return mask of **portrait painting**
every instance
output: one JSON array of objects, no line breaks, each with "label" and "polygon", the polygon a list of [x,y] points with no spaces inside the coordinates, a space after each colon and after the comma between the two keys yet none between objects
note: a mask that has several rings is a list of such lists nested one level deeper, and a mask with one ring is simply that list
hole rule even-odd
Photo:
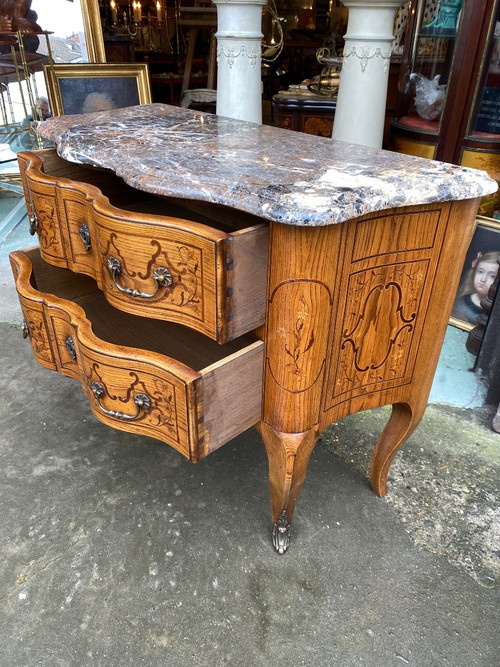
[{"label": "portrait painting", "polygon": [[489,290],[497,275],[499,268],[498,260],[500,260],[500,223],[488,218],[478,217],[476,229],[467,253],[453,307],[450,323],[465,330],[470,330],[476,326],[478,316],[485,312],[480,303],[482,299],[488,295]]},{"label": "portrait painting", "polygon": [[62,64],[43,67],[45,76],[50,106],[53,115],[63,115],[87,113],[151,103],[151,95],[147,63],[123,64],[119,63],[95,64]]}]

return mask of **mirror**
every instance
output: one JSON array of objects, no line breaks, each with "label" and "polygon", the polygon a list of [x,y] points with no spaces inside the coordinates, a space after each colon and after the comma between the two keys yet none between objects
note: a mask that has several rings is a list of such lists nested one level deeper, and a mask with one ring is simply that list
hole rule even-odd
[{"label": "mirror", "polygon": [[[55,62],[77,62],[80,55],[82,62],[105,62],[104,48],[98,0],[31,0],[31,10],[36,16],[36,22],[43,30],[52,32],[51,41],[54,45],[53,52]],[[67,42],[71,35],[75,37],[71,46],[76,50],[72,52],[60,46],[61,42]]]}]

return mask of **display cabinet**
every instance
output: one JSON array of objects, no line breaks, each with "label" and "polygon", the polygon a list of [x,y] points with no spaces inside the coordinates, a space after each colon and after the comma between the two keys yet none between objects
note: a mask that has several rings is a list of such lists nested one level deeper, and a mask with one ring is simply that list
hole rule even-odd
[{"label": "display cabinet", "polygon": [[[390,129],[390,147],[396,151],[486,170],[495,180],[500,181],[500,2],[496,0],[444,0],[439,4],[430,0],[419,0],[408,5],[406,36],[395,113]],[[462,329],[471,330],[466,349],[478,356],[485,330],[490,326],[486,312],[482,311],[481,295],[467,283],[469,274],[488,261],[493,267],[489,275],[494,276],[497,259],[500,255],[500,197],[496,192],[482,198],[475,232],[467,253],[450,322]],[[459,307],[463,298],[475,298],[475,307],[465,318]],[[476,328],[478,315],[484,324]]]},{"label": "display cabinet", "polygon": [[[394,117],[391,123],[390,146],[395,151],[486,169],[494,178],[500,177],[500,80],[498,60],[498,34],[499,0],[441,0],[440,4],[433,0],[418,0],[409,3],[408,20]],[[491,215],[500,207],[500,200],[496,194],[484,202],[481,213]]]},{"label": "display cabinet", "polygon": [[[467,104],[468,113],[463,119],[459,132],[461,140],[454,156],[454,161],[462,165],[485,169],[496,181],[500,180],[500,4],[495,2],[493,18],[490,22],[490,32],[486,46],[481,53],[479,74],[475,78],[476,84],[471,96],[471,103]],[[483,198],[480,208],[480,214],[500,220],[500,197],[496,194]]]}]

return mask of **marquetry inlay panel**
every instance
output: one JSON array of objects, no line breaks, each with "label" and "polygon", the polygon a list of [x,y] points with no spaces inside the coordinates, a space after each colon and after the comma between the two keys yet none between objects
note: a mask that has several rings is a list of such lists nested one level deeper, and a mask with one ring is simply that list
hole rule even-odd
[{"label": "marquetry inlay panel", "polygon": [[403,264],[387,265],[354,273],[349,278],[343,318],[340,327],[341,332],[337,354],[337,363],[332,373],[329,392],[330,406],[347,397],[351,397],[383,387],[393,387],[410,382],[415,360],[414,337],[421,310],[426,308],[421,302],[429,265],[427,259]]}]

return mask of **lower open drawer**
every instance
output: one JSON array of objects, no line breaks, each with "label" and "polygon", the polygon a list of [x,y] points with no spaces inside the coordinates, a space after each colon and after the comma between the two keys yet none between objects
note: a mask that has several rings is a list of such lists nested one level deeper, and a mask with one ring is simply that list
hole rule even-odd
[{"label": "lower open drawer", "polygon": [[155,437],[171,445],[192,461],[197,461],[260,420],[264,343],[250,333],[222,346],[195,331],[171,323],[134,316],[116,310],[106,302],[93,279],[44,263],[37,248],[11,253],[10,258],[25,321],[23,326],[37,360],[47,367],[79,380],[95,415],[103,422],[116,428]]}]

